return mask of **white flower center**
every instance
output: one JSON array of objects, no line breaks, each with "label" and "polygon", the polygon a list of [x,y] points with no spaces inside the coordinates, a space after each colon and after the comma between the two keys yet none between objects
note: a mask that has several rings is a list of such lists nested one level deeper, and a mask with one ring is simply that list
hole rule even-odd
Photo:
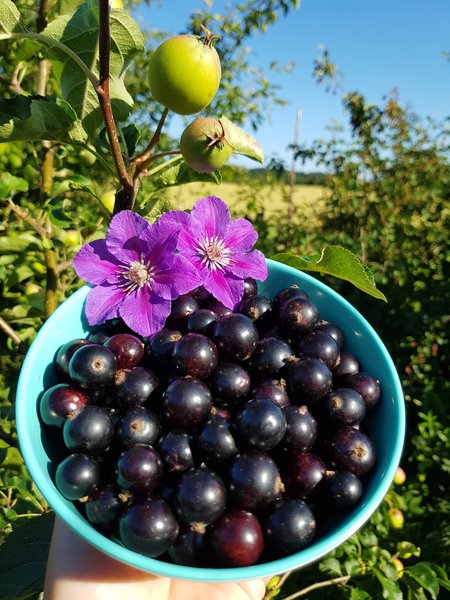
[{"label": "white flower center", "polygon": [[124,281],[119,286],[125,289],[123,290],[128,294],[140,289],[146,285],[150,287],[155,271],[155,267],[151,267],[150,264],[144,264],[141,258],[141,261],[131,261],[126,265],[122,265],[118,267],[118,275]]},{"label": "white flower center", "polygon": [[224,241],[217,236],[212,237],[207,237],[203,240],[197,242],[197,255],[202,259],[200,263],[212,270],[220,269],[223,271],[225,266],[229,265],[231,261],[231,250],[225,245]]}]

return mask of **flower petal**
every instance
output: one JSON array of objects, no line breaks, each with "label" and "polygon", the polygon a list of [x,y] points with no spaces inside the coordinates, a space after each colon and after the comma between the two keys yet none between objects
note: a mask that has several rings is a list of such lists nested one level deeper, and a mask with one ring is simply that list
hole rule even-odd
[{"label": "flower petal", "polygon": [[157,222],[150,225],[142,231],[140,239],[145,246],[144,254],[145,262],[149,262],[151,266],[158,268],[158,266],[164,267],[164,265],[170,266],[173,261],[173,254],[177,246],[179,231],[179,227],[174,223],[169,221]]},{"label": "flower petal", "polygon": [[166,270],[160,271],[155,274],[152,288],[155,294],[163,298],[172,300],[178,297],[179,295],[188,293],[197,287],[202,284],[202,280],[196,268],[185,258],[180,253],[174,256],[172,266]]},{"label": "flower petal", "polygon": [[110,252],[120,261],[140,260],[145,247],[140,238],[144,230],[151,226],[144,218],[133,212],[128,210],[124,210],[114,216],[106,233],[106,244]]},{"label": "flower petal", "polygon": [[120,315],[128,326],[137,333],[145,337],[151,335],[159,330],[163,327],[171,309],[171,304],[169,300],[161,298],[152,293],[148,287],[144,287],[134,292],[127,295],[120,307]]},{"label": "flower petal", "polygon": [[119,308],[124,298],[124,294],[123,290],[113,285],[106,284],[94,286],[89,292],[85,303],[85,312],[89,325],[95,325],[103,323],[108,320],[119,316]]},{"label": "flower petal", "polygon": [[116,278],[117,261],[113,255],[109,252],[104,239],[99,239],[83,246],[78,252],[73,260],[73,266],[78,276],[92,284],[100,284],[106,281],[113,282]]},{"label": "flower petal", "polygon": [[191,219],[189,224],[189,228],[192,233],[196,234],[197,232],[201,235],[203,232],[210,237],[218,235],[224,235],[231,223],[231,216],[228,206],[220,198],[213,196],[208,196],[197,201],[191,212]]},{"label": "flower petal", "polygon": [[242,299],[244,288],[244,284],[243,279],[237,278],[229,274],[225,274],[217,268],[215,271],[208,271],[208,275],[203,284],[206,289],[218,300],[222,302],[227,307],[233,309],[236,304]]},{"label": "flower petal", "polygon": [[233,251],[247,252],[251,250],[258,238],[258,234],[249,220],[238,218],[232,222],[224,236],[224,241],[227,247],[228,247]]},{"label": "flower petal", "polygon": [[182,230],[179,235],[178,239],[177,248],[180,254],[193,264],[197,269],[201,269],[201,263],[202,259],[198,255],[197,250],[198,242],[195,236],[190,232],[186,230]]},{"label": "flower petal", "polygon": [[264,254],[258,250],[254,250],[245,254],[238,254],[233,257],[233,261],[226,269],[226,271],[238,277],[243,278],[252,277],[260,281],[264,281],[267,277],[268,273],[267,265]]},{"label": "flower petal", "polygon": [[187,228],[190,218],[190,214],[183,211],[176,210],[172,210],[165,213],[158,219],[157,223],[165,223],[169,222],[175,224],[179,228]]}]

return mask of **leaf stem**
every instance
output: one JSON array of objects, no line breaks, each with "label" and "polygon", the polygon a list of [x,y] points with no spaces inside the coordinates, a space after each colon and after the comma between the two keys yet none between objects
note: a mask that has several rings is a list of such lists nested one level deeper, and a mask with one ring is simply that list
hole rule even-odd
[{"label": "leaf stem", "polygon": [[293,600],[302,596],[304,596],[318,589],[341,584],[345,585],[349,581],[351,577],[347,575],[348,576],[344,576],[336,578],[315,583],[295,593],[288,596],[283,600]]},{"label": "leaf stem", "polygon": [[[178,159],[182,158],[181,155],[181,151],[179,150],[168,150],[153,155],[150,157],[146,164],[147,167],[158,159],[163,157],[166,156],[177,155]],[[148,175],[148,173],[143,173],[143,175]]]},{"label": "leaf stem", "polygon": [[181,155],[178,155],[173,158],[159,165],[153,169],[147,172],[147,176],[151,176],[160,171],[166,168],[172,164],[182,159]]},{"label": "leaf stem", "polygon": [[136,170],[135,179],[138,177],[141,172],[145,170],[147,166],[150,162],[151,153],[154,147],[156,146],[160,139],[161,132],[169,110],[168,108],[165,108],[158,123],[157,127],[148,145],[134,160],[134,166]]},{"label": "leaf stem", "polygon": [[20,346],[22,342],[21,338],[7,322],[1,317],[0,318],[0,329],[9,337],[10,337],[17,346]]}]

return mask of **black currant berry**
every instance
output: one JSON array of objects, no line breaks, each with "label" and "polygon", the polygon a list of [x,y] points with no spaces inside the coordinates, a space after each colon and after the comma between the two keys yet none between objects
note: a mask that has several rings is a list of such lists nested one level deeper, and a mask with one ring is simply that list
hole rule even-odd
[{"label": "black currant berry", "polygon": [[314,327],[314,331],[321,331],[329,335],[333,338],[337,345],[339,350],[340,350],[343,344],[344,340],[344,336],[342,330],[334,323],[324,320],[319,320]]},{"label": "black currant berry", "polygon": [[198,333],[188,333],[175,343],[172,352],[173,363],[176,371],[182,375],[189,375],[201,379],[208,377],[216,368],[218,361],[218,354],[217,349],[213,342],[206,336]]},{"label": "black currant berry", "polygon": [[241,301],[238,305],[235,310],[251,319],[255,325],[260,334],[264,334],[268,329],[274,325],[274,317],[272,309],[272,303],[265,296],[259,295],[255,295]]},{"label": "black currant berry", "polygon": [[306,452],[312,448],[317,438],[318,427],[315,419],[306,406],[299,406],[290,405],[284,411],[284,415],[286,420],[287,426],[285,435],[282,441],[283,448],[297,452]]},{"label": "black currant berry", "polygon": [[54,361],[57,373],[65,379],[69,378],[69,364],[70,360],[75,352],[80,348],[86,345],[92,344],[93,342],[87,339],[82,338],[80,339],[75,339],[67,342],[60,347],[56,353]]},{"label": "black currant berry", "polygon": [[295,285],[282,289],[278,291],[273,300],[273,309],[274,313],[278,316],[281,308],[284,303],[289,300],[296,298],[303,298],[310,299],[306,292]]},{"label": "black currant berry", "polygon": [[121,541],[127,548],[150,557],[157,557],[169,549],[178,535],[179,527],[177,522],[169,507],[162,499],[155,497],[132,505],[124,512],[119,521],[119,532]]},{"label": "black currant berry", "polygon": [[228,406],[233,407],[242,403],[245,399],[250,389],[251,383],[249,373],[238,364],[225,362],[218,365],[210,380],[209,385],[215,404],[221,406]]},{"label": "black currant berry", "polygon": [[321,400],[323,416],[335,426],[341,427],[358,425],[364,417],[366,412],[366,407],[363,399],[355,390],[348,388],[339,388],[333,390]]},{"label": "black currant berry", "polygon": [[272,506],[263,523],[263,529],[265,536],[269,553],[275,557],[279,557],[288,555],[298,551],[310,543],[314,536],[316,525],[314,516],[307,504],[302,500],[291,498],[287,498],[277,502]]},{"label": "black currant berry", "polygon": [[139,493],[146,492],[144,493],[152,492],[157,486],[161,478],[163,471],[163,464],[160,456],[151,446],[142,444],[137,444],[125,450],[119,457],[117,464],[117,483],[119,487]]},{"label": "black currant berry", "polygon": [[363,487],[361,482],[357,476],[350,472],[342,471],[338,471],[325,479],[326,487],[326,492],[332,502],[336,506],[346,508],[351,506],[360,500],[363,492]]},{"label": "black currant berry", "polygon": [[136,367],[140,362],[144,355],[144,346],[140,339],[133,335],[124,333],[114,335],[107,340],[104,344],[104,346],[111,350],[117,358],[117,364],[119,369]]},{"label": "black currant berry", "polygon": [[331,371],[322,360],[315,358],[302,358],[291,367],[289,374],[288,381],[291,392],[291,399],[293,403],[300,404],[314,402],[320,399],[332,389],[332,378]]},{"label": "black currant berry", "polygon": [[333,380],[336,383],[340,385],[346,375],[350,375],[359,372],[359,363],[355,356],[349,353],[341,352],[338,358],[337,362],[335,366],[332,370]]},{"label": "black currant berry", "polygon": [[375,449],[371,441],[365,434],[358,430],[353,428],[345,428],[337,431],[334,436],[331,443],[331,459],[336,468],[345,471],[349,471],[359,477],[365,474],[373,467],[376,458]]},{"label": "black currant berry", "polygon": [[258,292],[258,286],[256,280],[250,277],[244,280],[244,291],[243,293],[242,300],[255,296]]},{"label": "black currant berry", "polygon": [[173,428],[188,428],[198,426],[205,423],[211,411],[212,405],[212,396],[210,391],[206,384],[199,380],[190,376],[176,378],[169,384],[163,397],[163,405],[162,410],[166,423]]},{"label": "black currant berry", "polygon": [[88,396],[81,390],[67,384],[58,384],[46,390],[41,398],[39,405],[40,415],[44,423],[49,426],[62,426],[69,415],[85,407],[89,402]]},{"label": "black currant berry", "polygon": [[193,437],[182,431],[175,430],[164,433],[158,441],[157,448],[167,471],[171,472],[176,471],[183,471],[194,467],[194,460],[191,447]]},{"label": "black currant berry", "polygon": [[295,297],[284,302],[280,309],[280,323],[282,328],[286,335],[290,337],[295,335],[298,336],[304,335],[313,330],[318,318],[318,310],[315,304],[309,299],[299,297]]},{"label": "black currant berry", "polygon": [[252,377],[258,378],[266,378],[277,377],[283,370],[288,360],[293,354],[291,345],[287,342],[280,338],[272,337],[263,338],[257,342],[254,352],[249,360],[248,367]]},{"label": "black currant berry", "polygon": [[239,508],[250,511],[259,509],[271,502],[280,498],[284,489],[277,466],[273,460],[265,453],[257,451],[249,451],[239,455],[234,459],[230,468],[227,481],[231,504]]},{"label": "black currant berry", "polygon": [[113,382],[115,371],[117,367],[117,360],[112,351],[105,347],[97,344],[89,344],[79,347],[73,355],[69,363],[69,374],[72,381],[77,385],[84,389],[91,390],[111,384]]},{"label": "black currant berry", "polygon": [[190,295],[194,297],[198,304],[203,307],[204,306],[210,302],[211,302],[213,298],[210,292],[207,291],[204,286],[200,286],[195,290],[191,292],[190,291]]},{"label": "black currant berry", "polygon": [[254,351],[258,338],[258,334],[256,328],[253,323],[248,317],[238,314],[231,314],[221,318],[215,325],[212,332],[212,338],[217,348],[222,359],[233,361],[242,361],[248,359]]},{"label": "black currant berry", "polygon": [[248,447],[263,451],[268,451],[275,447],[283,438],[286,431],[286,420],[283,412],[281,408],[271,400],[266,398],[254,399],[249,401],[242,407],[237,416],[236,423],[236,430],[240,443],[242,447]]},{"label": "black currant berry", "polygon": [[115,441],[119,447],[126,448],[136,444],[143,444],[152,445],[157,439],[159,435],[161,427],[158,419],[154,413],[148,409],[142,406],[136,406],[128,410],[123,416],[119,417],[115,427]]},{"label": "black currant berry", "polygon": [[180,331],[168,329],[163,329],[151,336],[146,347],[147,353],[147,359],[152,368],[158,373],[162,372],[165,374],[171,370],[172,366],[172,350],[174,345],[182,336]]},{"label": "black currant berry", "polygon": [[306,498],[320,482],[324,476],[326,471],[325,464],[319,456],[311,453],[294,453],[289,456],[289,460],[280,467],[281,471],[282,480],[285,486],[287,494],[295,498]]},{"label": "black currant berry", "polygon": [[100,530],[108,532],[112,531],[126,502],[126,498],[114,489],[112,485],[108,485],[99,489],[90,496],[88,501],[84,505],[88,521]]},{"label": "black currant berry", "polygon": [[222,481],[218,475],[205,467],[192,469],[183,473],[176,491],[176,500],[177,513],[179,517],[183,522],[199,528],[204,527],[214,522],[224,511],[226,504],[226,490]]},{"label": "black currant berry", "polygon": [[157,389],[160,384],[158,379],[153,372],[143,367],[135,367],[130,369],[121,369],[116,372],[115,377],[115,381],[114,392],[118,402],[121,407],[126,408],[142,404],[148,401],[152,393]]},{"label": "black currant berry", "polygon": [[208,335],[211,331],[214,325],[218,319],[217,315],[213,311],[206,309],[198,309],[189,316],[186,322],[186,331],[193,333],[198,333]]},{"label": "black currant berry", "polygon": [[370,374],[363,372],[356,373],[345,376],[342,381],[343,386],[353,389],[361,395],[366,405],[366,409],[370,409],[378,403],[380,396],[380,386],[379,381],[374,379]]},{"label": "black currant berry", "polygon": [[233,310],[214,298],[211,299],[211,300],[205,307],[213,312],[220,319],[225,316],[229,316],[229,315],[233,314]]},{"label": "black currant berry", "polygon": [[99,455],[107,451],[112,443],[114,432],[114,428],[108,409],[94,405],[89,405],[84,408],[76,412],[65,421],[63,429],[63,436],[66,447],[72,452],[80,452],[93,455]]},{"label": "black currant berry", "polygon": [[314,330],[294,344],[295,354],[300,357],[305,356],[321,359],[331,370],[336,365],[339,355],[339,349],[337,344],[331,336],[322,331]]},{"label": "black currant berry", "polygon": [[212,559],[211,554],[211,549],[208,532],[196,531],[187,525],[182,525],[178,535],[172,546],[169,550],[169,554],[172,560],[177,564],[194,567],[206,567],[211,566]]},{"label": "black currant berry", "polygon": [[200,307],[194,297],[188,294],[178,296],[173,302],[172,300],[171,311],[167,319],[168,326],[180,329],[184,329],[188,317]]},{"label": "black currant berry", "polygon": [[255,399],[266,398],[270,399],[283,409],[290,405],[289,397],[286,392],[286,384],[284,380],[264,379],[257,383],[251,393],[251,397]]},{"label": "black currant berry", "polygon": [[256,517],[250,512],[239,510],[230,510],[223,514],[214,524],[211,529],[211,542],[217,560],[220,566],[227,567],[243,567],[255,564],[261,555],[264,548],[264,538],[260,523]]},{"label": "black currant berry", "polygon": [[99,464],[94,457],[84,454],[71,454],[64,459],[58,466],[56,471],[55,478],[56,487],[65,498],[72,500],[77,500],[93,494],[101,483],[101,470]]},{"label": "black currant berry", "polygon": [[210,418],[198,435],[198,446],[202,457],[207,464],[213,464],[223,462],[237,454],[238,450],[227,420],[216,416]]}]

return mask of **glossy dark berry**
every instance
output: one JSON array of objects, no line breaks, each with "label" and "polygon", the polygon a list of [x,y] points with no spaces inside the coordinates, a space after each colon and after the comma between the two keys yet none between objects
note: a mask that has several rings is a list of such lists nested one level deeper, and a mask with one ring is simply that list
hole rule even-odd
[{"label": "glossy dark berry", "polygon": [[333,390],[321,400],[321,404],[323,413],[326,419],[336,426],[342,427],[358,425],[364,417],[366,412],[366,407],[363,399],[356,391],[349,388],[339,388]]},{"label": "glossy dark berry", "polygon": [[255,399],[267,398],[273,401],[281,408],[286,408],[290,403],[289,398],[286,392],[286,385],[284,380],[264,379],[257,383],[251,392],[251,397]]},{"label": "glossy dark berry", "polygon": [[302,500],[291,498],[286,498],[275,503],[271,508],[264,520],[263,528],[269,552],[272,556],[279,557],[288,555],[298,551],[309,544],[312,540],[315,534],[316,524],[314,516],[307,504]]},{"label": "glossy dark berry", "polygon": [[208,377],[216,368],[218,361],[218,354],[217,349],[213,342],[203,334],[195,333],[188,333],[175,343],[172,351],[173,363],[177,372],[183,375],[189,375],[201,379]]},{"label": "glossy dark berry", "polygon": [[117,464],[117,483],[119,487],[136,492],[152,492],[157,486],[161,478],[163,470],[163,464],[161,458],[154,448],[148,445],[138,444],[125,450],[119,457]]},{"label": "glossy dark berry", "polygon": [[39,407],[41,419],[46,425],[59,427],[63,425],[67,417],[72,413],[83,408],[89,403],[89,399],[85,392],[67,384],[58,384],[45,391],[40,400]]},{"label": "glossy dark berry", "polygon": [[311,332],[318,319],[318,310],[315,304],[309,299],[299,297],[295,297],[284,302],[280,309],[280,323],[283,330],[288,337],[295,335],[304,335]]},{"label": "glossy dark berry", "polygon": [[340,350],[343,344],[344,340],[344,336],[342,330],[334,323],[324,320],[319,320],[314,327],[314,331],[321,331],[329,335],[333,338],[337,345],[339,350]]},{"label": "glossy dark berry", "polygon": [[88,455],[79,453],[69,455],[58,465],[55,476],[56,487],[65,498],[72,500],[77,500],[92,495],[101,483],[101,470],[99,464],[96,459]]},{"label": "glossy dark berry", "polygon": [[255,349],[258,338],[258,333],[254,324],[248,317],[240,314],[231,314],[221,318],[215,325],[212,332],[212,338],[217,348],[222,359],[232,361],[243,361],[249,358]]},{"label": "glossy dark berry", "polygon": [[361,372],[348,375],[343,378],[342,382],[345,387],[351,388],[358,392],[362,397],[366,405],[366,409],[370,409],[377,404],[380,398],[380,386],[379,381],[375,380],[371,375],[365,372]]},{"label": "glossy dark berry", "polygon": [[225,316],[231,315],[233,312],[233,310],[214,298],[212,298],[210,302],[205,306],[210,310],[216,314],[219,319]]},{"label": "glossy dark berry", "polygon": [[134,367],[138,365],[144,356],[144,346],[140,339],[133,335],[123,333],[114,335],[107,340],[103,345],[113,352],[117,359],[118,368],[121,369]]},{"label": "glossy dark berry", "polygon": [[255,450],[240,454],[233,461],[228,474],[227,485],[229,492],[231,504],[238,508],[251,511],[259,509],[263,507],[267,504],[279,498],[284,490],[279,471],[275,463],[266,453],[260,452]]},{"label": "glossy dark berry", "polygon": [[280,467],[282,479],[286,489],[286,493],[295,498],[306,498],[320,482],[324,476],[326,471],[325,464],[319,456],[311,453],[294,453],[289,456],[289,460]]},{"label": "glossy dark berry", "polygon": [[252,377],[258,378],[275,378],[282,372],[288,360],[293,354],[291,345],[287,342],[280,338],[272,337],[263,338],[257,342],[254,352],[249,360],[248,367]]},{"label": "glossy dark berry", "polygon": [[109,413],[106,408],[94,405],[88,405],[68,418],[64,423],[63,432],[64,443],[71,452],[81,452],[93,455],[99,455],[107,451],[112,443],[114,432],[114,427]]},{"label": "glossy dark berry", "polygon": [[259,295],[255,295],[241,301],[236,308],[236,311],[250,318],[254,323],[259,333],[262,334],[274,325],[274,318],[272,308],[272,303],[265,296]]},{"label": "glossy dark berry", "polygon": [[159,435],[161,427],[158,419],[152,411],[142,406],[137,406],[130,409],[118,419],[115,429],[115,442],[119,447],[124,448],[129,447],[135,444],[142,444],[153,445]]},{"label": "glossy dark berry", "polygon": [[289,387],[292,393],[291,398],[292,402],[298,404],[313,402],[317,401],[329,392],[332,387],[332,378],[331,371],[324,362],[316,358],[303,358],[294,364],[290,370],[288,378]]},{"label": "glossy dark berry", "polygon": [[358,502],[362,495],[363,491],[362,483],[356,475],[350,472],[342,471],[338,471],[326,479],[326,492],[334,505],[341,507],[349,507]]},{"label": "glossy dark berry", "polygon": [[208,335],[217,321],[218,319],[217,315],[212,311],[208,309],[199,309],[194,312],[187,318],[186,325],[186,331],[193,333],[198,333]]},{"label": "glossy dark berry", "polygon": [[176,539],[179,529],[178,523],[167,504],[162,499],[155,497],[132,505],[124,512],[119,521],[119,532],[121,541],[127,548],[150,557],[156,557],[167,551]]},{"label": "glossy dark berry", "polygon": [[236,432],[242,447],[253,448],[263,451],[268,451],[275,447],[283,438],[286,431],[286,420],[283,412],[281,408],[271,400],[266,398],[253,399],[244,404],[237,416],[236,421]]},{"label": "glossy dark berry", "polygon": [[97,329],[97,330],[92,331],[88,334],[88,338],[87,338],[90,342],[103,345],[109,338],[111,334],[108,330]]},{"label": "glossy dark berry", "polygon": [[177,564],[194,567],[206,567],[211,566],[212,561],[211,550],[208,532],[196,531],[187,525],[182,525],[178,535],[172,546],[169,550],[169,554],[172,560]]},{"label": "glossy dark berry", "polygon": [[280,315],[279,314],[281,307],[285,302],[294,298],[309,298],[308,294],[297,286],[294,285],[287,288],[284,288],[278,291],[273,300],[273,310],[276,315]]},{"label": "glossy dark berry", "polygon": [[105,347],[97,344],[89,344],[79,347],[73,355],[69,363],[69,374],[72,381],[77,385],[84,389],[91,390],[111,384],[114,379],[114,375],[117,368],[117,360],[112,351]]},{"label": "glossy dark berry", "polygon": [[215,404],[221,406],[229,406],[233,407],[242,403],[245,399],[249,392],[251,383],[249,374],[244,368],[237,364],[225,362],[218,365],[210,380],[209,385]]},{"label": "glossy dark berry", "polygon": [[349,471],[359,477],[365,474],[373,467],[376,458],[375,449],[372,442],[365,434],[358,430],[353,428],[345,428],[337,431],[334,436],[331,443],[331,459],[336,468],[340,470]]},{"label": "glossy dark berry", "polygon": [[211,411],[212,405],[212,395],[207,385],[198,379],[188,376],[175,379],[169,384],[163,397],[163,415],[166,422],[171,428],[186,428],[199,426],[206,422]]},{"label": "glossy dark berry", "polygon": [[149,338],[147,348],[147,357],[150,364],[157,372],[169,372],[172,366],[172,350],[174,345],[182,336],[180,331],[168,329],[162,329]]},{"label": "glossy dark berry", "polygon": [[171,311],[167,319],[167,322],[171,327],[183,329],[188,317],[200,307],[194,297],[188,294],[178,296],[179,297],[172,301]]},{"label": "glossy dark berry", "polygon": [[66,379],[69,377],[69,362],[73,355],[77,350],[83,346],[88,345],[94,343],[87,339],[80,338],[82,339],[75,339],[67,342],[60,347],[56,353],[54,361],[57,373],[61,376]]},{"label": "glossy dark berry", "polygon": [[295,354],[300,357],[305,356],[319,358],[331,369],[336,365],[339,355],[339,349],[335,340],[328,334],[322,331],[315,330],[310,333],[298,341],[294,346]]},{"label": "glossy dark berry", "polygon": [[192,437],[185,432],[176,430],[164,433],[160,438],[157,445],[157,449],[163,461],[166,470],[170,472],[177,471],[183,471],[194,467],[194,460],[191,447]]},{"label": "glossy dark berry", "polygon": [[152,393],[157,389],[160,384],[159,380],[153,372],[143,367],[135,367],[131,369],[121,369],[116,372],[115,379],[114,393],[120,406],[126,408],[142,404],[148,401]]},{"label": "glossy dark berry", "polygon": [[204,306],[210,302],[211,302],[213,298],[210,292],[207,291],[204,286],[200,286],[195,290],[191,292],[190,291],[190,295],[194,297],[197,302],[200,306]]},{"label": "glossy dark berry", "polygon": [[237,454],[238,450],[233,435],[232,435],[228,421],[222,418],[214,416],[210,418],[198,435],[198,446],[202,457],[207,464],[213,464],[225,461]]},{"label": "glossy dark berry", "polygon": [[242,300],[244,300],[253,296],[257,295],[258,291],[258,287],[257,282],[256,280],[250,277],[244,280],[244,291],[243,293]]},{"label": "glossy dark berry", "polygon": [[358,373],[360,367],[358,361],[354,355],[349,353],[341,352],[338,358],[337,362],[335,366],[332,370],[333,379],[336,383],[340,384],[341,381],[344,381],[344,377],[351,374]]},{"label": "glossy dark berry", "polygon": [[284,411],[284,415],[286,420],[287,426],[285,435],[282,441],[282,446],[289,450],[297,452],[306,452],[312,448],[317,438],[318,427],[315,419],[306,406],[299,406],[290,405]]},{"label": "glossy dark berry", "polygon": [[117,520],[125,504],[125,499],[123,494],[122,496],[110,484],[99,489],[90,496],[88,501],[84,504],[87,520],[97,528],[103,531],[111,531],[115,526]]},{"label": "glossy dark berry", "polygon": [[215,555],[220,566],[227,567],[243,567],[255,564],[261,555],[264,548],[264,539],[262,530],[258,519],[250,512],[239,510],[230,510],[223,514],[214,524],[211,529],[211,542]]},{"label": "glossy dark berry", "polygon": [[224,511],[226,504],[226,489],[220,477],[214,472],[206,468],[202,467],[185,471],[182,475],[176,491],[176,499],[177,513],[180,519],[185,523],[193,525],[201,525],[206,526],[214,522]]}]

